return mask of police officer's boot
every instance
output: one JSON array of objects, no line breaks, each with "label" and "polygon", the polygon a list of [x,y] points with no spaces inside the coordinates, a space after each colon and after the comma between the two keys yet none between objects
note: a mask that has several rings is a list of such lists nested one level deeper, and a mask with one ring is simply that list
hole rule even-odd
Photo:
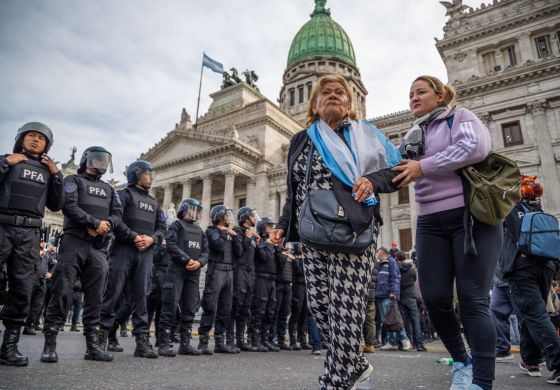
[{"label": "police officer's boot", "polygon": [[303,333],[299,334],[298,340],[300,344],[302,350],[311,350],[313,349],[311,345],[307,343],[307,335],[304,331]]},{"label": "police officer's boot", "polygon": [[180,336],[180,345],[178,350],[178,354],[184,355],[199,356],[202,354],[199,350],[195,348],[190,345],[191,335],[191,331],[192,330],[188,329],[184,331],[183,331]]},{"label": "police officer's boot", "polygon": [[[98,328],[94,328],[87,331],[85,335],[86,339],[86,352],[84,358],[85,360],[106,361],[112,361],[114,356],[106,352],[101,346],[100,342],[106,342],[106,334]],[[104,341],[100,338],[105,337]],[[103,335],[100,333],[104,333]]]},{"label": "police officer's boot", "polygon": [[135,357],[154,358],[158,358],[158,352],[154,351],[152,347],[149,342],[147,333],[135,334],[136,348],[134,354]]},{"label": "police officer's boot", "polygon": [[36,332],[34,328],[34,326],[31,322],[31,324],[25,324],[22,334],[27,335],[36,335]]},{"label": "police officer's boot", "polygon": [[244,341],[245,329],[246,327],[244,322],[239,320],[236,324],[236,341],[237,349],[238,347],[241,351],[256,352],[255,348]]},{"label": "police officer's boot", "polygon": [[107,351],[114,352],[123,352],[123,347],[120,345],[116,335],[117,331],[118,325],[117,326],[113,326],[113,327],[108,334],[108,338]]},{"label": "police officer's boot", "polygon": [[203,334],[199,332],[199,342],[198,349],[200,350],[202,355],[213,355],[213,352],[209,350],[208,345],[209,341],[209,337],[208,334]]},{"label": "police officer's boot", "polygon": [[290,345],[290,349],[293,351],[297,350],[301,350],[301,347],[297,344],[297,340],[295,332],[290,332],[289,335]]},{"label": "police officer's boot", "polygon": [[233,354],[235,353],[229,346],[224,343],[225,339],[224,334],[220,334],[220,335],[215,334],[214,337],[215,344],[214,349],[214,353],[218,353]]},{"label": "police officer's boot", "polygon": [[158,340],[159,340],[158,352],[160,356],[169,357],[174,357],[176,356],[176,352],[171,348],[170,343],[170,337],[171,331],[168,329],[160,329],[159,332]]},{"label": "police officer's boot", "polygon": [[232,329],[227,331],[226,332],[226,346],[228,346],[233,352],[234,353],[240,353],[241,350],[235,345],[234,336],[234,330]]},{"label": "police officer's boot", "polygon": [[44,334],[45,340],[44,349],[41,358],[41,362],[49,363],[52,362],[58,362],[58,356],[56,350],[56,340],[58,332],[58,326],[50,326],[45,328]]},{"label": "police officer's boot", "polygon": [[4,335],[2,344],[0,350],[0,363],[5,364],[11,366],[28,366],[28,357],[22,355],[19,351],[17,345],[20,336],[21,326],[15,327],[6,327]]},{"label": "police officer's boot", "polygon": [[105,351],[107,346],[109,331],[110,330],[105,328],[101,326],[98,332],[98,341],[97,343],[102,350]]},{"label": "police officer's boot", "polygon": [[291,350],[290,346],[285,342],[285,334],[281,333],[283,332],[278,332],[277,336],[278,346],[281,350]]},{"label": "police officer's boot", "polygon": [[256,334],[251,335],[251,343],[256,353],[257,352],[267,352],[270,350],[264,346],[261,341],[263,341],[261,339],[260,332],[254,333]]},{"label": "police officer's boot", "polygon": [[280,348],[277,347],[270,342],[269,337],[269,333],[267,332],[263,332],[261,339],[262,345],[268,349],[269,351],[278,352],[280,351]]}]

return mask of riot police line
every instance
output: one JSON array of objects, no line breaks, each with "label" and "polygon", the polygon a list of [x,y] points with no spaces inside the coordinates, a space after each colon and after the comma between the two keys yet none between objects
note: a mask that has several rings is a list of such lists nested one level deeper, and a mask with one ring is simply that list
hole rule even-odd
[{"label": "riot police line", "polygon": [[[127,187],[118,191],[102,179],[104,174],[112,171],[111,153],[103,147],[93,146],[84,150],[76,174],[64,177],[48,153],[54,141],[52,131],[44,123],[30,122],[18,129],[12,153],[0,156],[0,269],[5,268],[7,290],[0,288],[4,298],[0,316],[5,328],[0,353],[0,363],[12,366],[26,366],[30,360],[17,349],[22,328],[29,321],[30,303],[39,256],[42,221],[46,206],[52,211],[62,211],[64,218],[56,262],[50,283],[50,297],[46,303],[43,331],[45,339],[41,362],[58,362],[57,344],[59,331],[63,328],[76,284],[80,284],[83,295],[83,331],[86,341],[85,360],[113,361],[112,352],[123,352],[115,333],[119,325],[131,317],[136,346],[134,356],[149,358],[225,353],[312,349],[307,341],[307,307],[300,247],[294,243],[286,249],[272,243],[268,237],[275,223],[268,217],[260,218],[256,209],[243,206],[236,214],[226,205],[215,206],[210,210],[211,224],[204,232],[198,223],[204,205],[192,198],[182,200],[177,210],[177,219],[171,222],[149,192],[153,179],[153,166],[147,161],[135,161],[126,168]],[[198,345],[191,344],[194,322],[199,306],[203,309],[198,328]],[[199,294],[201,271],[206,266],[203,295]],[[155,316],[155,347],[150,337],[150,328]],[[213,350],[208,346],[212,329],[214,340]],[[176,351],[172,344],[173,340],[179,344]]]}]

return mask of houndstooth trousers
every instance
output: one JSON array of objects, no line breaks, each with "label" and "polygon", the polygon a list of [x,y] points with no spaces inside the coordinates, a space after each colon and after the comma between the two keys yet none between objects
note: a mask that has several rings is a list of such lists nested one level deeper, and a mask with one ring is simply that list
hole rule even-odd
[{"label": "houndstooth trousers", "polygon": [[[315,320],[323,337],[329,344],[324,367],[324,373],[319,377],[320,389],[349,389],[359,377],[368,367],[368,362],[360,350],[360,346],[367,302],[367,293],[372,274],[377,237],[374,237],[372,244],[367,250],[358,255],[318,251],[304,244],[301,246],[309,309]],[[298,218],[301,206],[308,192],[304,182],[309,146],[309,141],[296,160],[293,169],[293,178],[298,184],[296,191],[296,214]],[[312,162],[312,172],[309,189],[323,189],[332,190],[331,174],[323,162],[318,152],[314,150]]]}]

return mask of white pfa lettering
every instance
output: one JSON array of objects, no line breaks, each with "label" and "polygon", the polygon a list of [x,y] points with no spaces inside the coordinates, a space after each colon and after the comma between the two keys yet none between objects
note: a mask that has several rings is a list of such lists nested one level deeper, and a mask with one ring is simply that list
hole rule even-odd
[{"label": "white pfa lettering", "polygon": [[103,188],[101,188],[91,186],[89,186],[89,195],[106,198],[108,196]]},{"label": "white pfa lettering", "polygon": [[22,178],[29,180],[32,180],[38,182],[45,183],[45,180],[43,175],[41,172],[37,172],[29,169],[24,169],[22,174]]},{"label": "white pfa lettering", "polygon": [[139,200],[138,207],[142,210],[143,210],[151,212],[155,212],[154,208],[153,208],[152,204],[147,203],[140,201]]},{"label": "white pfa lettering", "polygon": [[200,249],[200,243],[195,241],[189,241],[188,243],[188,247],[191,248]]}]

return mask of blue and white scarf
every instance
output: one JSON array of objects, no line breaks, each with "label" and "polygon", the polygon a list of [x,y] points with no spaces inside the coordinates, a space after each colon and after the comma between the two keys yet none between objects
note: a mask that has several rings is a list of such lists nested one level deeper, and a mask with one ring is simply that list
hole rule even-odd
[{"label": "blue and white scarf", "polygon": [[[375,126],[364,120],[351,120],[347,117],[342,124],[344,135],[349,147],[344,142],[328,124],[322,120],[317,120],[307,129],[307,133],[331,173],[347,186],[353,187],[354,183],[362,176],[399,164],[401,157],[397,149]],[[373,194],[363,202],[369,206],[374,206],[378,203],[376,198]]]}]

